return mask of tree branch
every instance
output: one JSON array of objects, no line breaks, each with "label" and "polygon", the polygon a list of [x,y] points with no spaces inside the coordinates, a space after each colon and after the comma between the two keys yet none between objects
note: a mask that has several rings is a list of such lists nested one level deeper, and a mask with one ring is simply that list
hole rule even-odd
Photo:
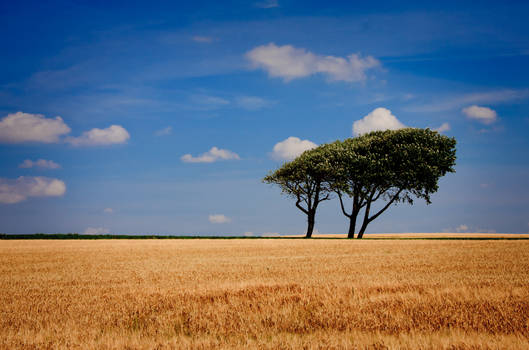
[{"label": "tree branch", "polygon": [[388,209],[393,202],[397,199],[399,195],[402,191],[402,189],[400,189],[393,197],[383,208],[370,218],[369,217],[368,222],[370,222],[377,218],[380,215],[387,209]]},{"label": "tree branch", "polygon": [[341,192],[339,191],[337,191],[338,196],[340,201],[341,209],[344,215],[347,217],[351,218],[351,215],[353,214],[348,214],[345,210],[342,198]]},{"label": "tree branch", "polygon": [[308,210],[302,207],[300,204],[302,200],[298,194],[297,196],[296,207],[300,209],[303,212],[308,215]]}]

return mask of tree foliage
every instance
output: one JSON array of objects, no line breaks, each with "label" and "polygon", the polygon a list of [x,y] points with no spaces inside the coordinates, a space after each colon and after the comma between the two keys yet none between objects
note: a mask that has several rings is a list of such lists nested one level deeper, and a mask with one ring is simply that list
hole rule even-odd
[{"label": "tree foliage", "polygon": [[[350,222],[348,236],[354,238],[357,218],[364,209],[362,224],[358,233],[358,238],[362,238],[367,226],[389,208],[392,204],[403,203],[413,204],[414,198],[424,199],[427,203],[431,204],[431,195],[438,190],[438,180],[448,172],[454,172],[456,139],[441,135],[437,132],[427,129],[406,128],[398,130],[375,131],[358,137],[321,146],[333,170],[332,176],[328,178],[331,187],[338,195],[343,214],[348,217]],[[344,204],[344,195],[352,198],[352,209],[347,213]],[[373,204],[379,200],[386,202],[374,211]]]},{"label": "tree foliage", "polygon": [[[423,199],[430,205],[432,194],[438,190],[438,179],[449,172],[453,172],[456,158],[455,139],[447,137],[429,129],[406,128],[398,130],[375,131],[361,136],[323,145],[305,152],[293,161],[285,164],[279,169],[264,178],[264,182],[278,184],[284,193],[296,199],[296,206],[308,216],[307,238],[311,235],[314,225],[316,209],[321,201],[330,199],[330,193],[335,192],[339,199],[342,212],[349,220],[348,238],[353,238],[355,234],[357,219],[363,209],[363,219],[357,237],[362,238],[368,225],[394,204],[401,203],[413,204],[415,198]],[[353,206],[349,212],[345,207],[345,197],[350,197]],[[376,201],[383,203],[375,208]]]},{"label": "tree foliage", "polygon": [[313,232],[315,221],[315,216],[318,205],[322,202],[330,199],[332,191],[330,184],[327,180],[332,170],[330,162],[324,155],[320,148],[315,149],[317,150],[307,151],[291,162],[284,163],[281,167],[264,178],[262,182],[278,185],[281,189],[282,193],[296,200],[295,206],[307,215],[307,226],[306,237],[310,238]]}]

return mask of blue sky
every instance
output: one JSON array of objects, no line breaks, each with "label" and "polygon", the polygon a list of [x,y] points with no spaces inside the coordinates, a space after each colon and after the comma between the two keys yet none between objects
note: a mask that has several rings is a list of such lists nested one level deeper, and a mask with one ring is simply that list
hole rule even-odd
[{"label": "blue sky", "polygon": [[[333,3],[260,0],[221,2],[105,2],[95,1],[3,2],[0,6],[0,215],[0,232],[17,233],[50,232],[196,234],[303,233],[306,218],[278,189],[261,183],[262,177],[307,147],[353,136],[353,123],[360,120],[367,129],[404,126],[436,128],[458,140],[457,173],[444,176],[432,204],[399,205],[372,223],[368,232],[529,232],[529,223],[529,33],[529,4],[525,2],[419,2]],[[344,233],[348,225],[335,200],[320,206],[315,227],[322,233]]]}]

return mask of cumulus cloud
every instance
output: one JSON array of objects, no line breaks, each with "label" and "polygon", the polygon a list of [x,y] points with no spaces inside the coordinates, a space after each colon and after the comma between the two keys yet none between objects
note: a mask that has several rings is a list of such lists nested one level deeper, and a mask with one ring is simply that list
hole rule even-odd
[{"label": "cumulus cloud", "polygon": [[105,208],[104,211],[103,209],[104,213],[111,214],[114,212],[113,208],[107,207],[109,208]]},{"label": "cumulus cloud", "polygon": [[472,105],[461,110],[468,118],[476,120],[484,124],[490,124],[494,123],[497,119],[497,112],[487,107],[483,107],[475,105]]},{"label": "cumulus cloud", "polygon": [[213,215],[209,215],[208,220],[209,218],[209,222],[216,224],[228,223],[231,222],[231,219],[222,214],[211,214]]},{"label": "cumulus cloud", "polygon": [[254,110],[258,110],[262,109],[271,105],[271,102],[263,98],[258,97],[254,96],[242,96],[235,99],[236,105],[241,108],[252,111]]},{"label": "cumulus cloud", "polygon": [[238,154],[228,150],[220,149],[216,147],[212,147],[210,150],[200,155],[195,157],[190,154],[186,154],[181,157],[181,161],[188,163],[210,163],[215,162],[221,160],[239,160],[240,158]]},{"label": "cumulus cloud", "polygon": [[371,56],[362,57],[358,54],[351,54],[345,58],[341,57],[317,55],[301,48],[296,48],[290,45],[278,46],[273,43],[269,43],[271,44],[259,46],[246,53],[246,57],[252,64],[254,68],[261,68],[267,71],[270,76],[282,78],[287,82],[297,78],[301,78],[320,73],[324,74],[329,81],[339,81],[354,82],[366,80],[365,72],[369,69],[379,66],[380,62]]},{"label": "cumulus cloud", "polygon": [[87,227],[83,232],[83,234],[90,235],[94,235],[109,234],[110,232],[110,230],[106,228],[100,227]]},{"label": "cumulus cloud", "polygon": [[434,130],[440,133],[451,130],[451,128],[450,124],[445,122],[445,123],[442,124],[442,125],[435,129]]},{"label": "cumulus cloud", "polygon": [[284,140],[274,145],[273,150],[271,157],[276,160],[292,160],[303,153],[304,151],[312,149],[317,147],[318,145],[308,140],[301,140],[300,138],[291,136]]},{"label": "cumulus cloud", "polygon": [[19,112],[10,114],[0,120],[0,142],[7,143],[39,142],[48,143],[53,143],[58,142],[60,136],[69,133],[71,129],[65,124],[62,118],[58,116],[54,118],[45,118],[43,115]]},{"label": "cumulus cloud", "polygon": [[205,36],[199,36],[197,35],[192,37],[192,40],[199,43],[212,43],[214,40],[214,38]]},{"label": "cumulus cloud", "polygon": [[167,127],[159,130],[158,129],[155,133],[156,136],[163,136],[170,135],[172,132],[172,127],[170,126]]},{"label": "cumulus cloud", "polygon": [[71,137],[67,138],[67,142],[75,146],[97,146],[102,145],[121,144],[126,143],[130,136],[126,129],[119,125],[111,125],[110,127],[103,129],[95,128],[85,132],[79,137]]},{"label": "cumulus cloud", "polygon": [[37,161],[33,161],[29,159],[27,159],[19,165],[19,168],[31,168],[36,167],[44,169],[57,169],[61,168],[61,166],[55,162],[51,160],[39,159]]},{"label": "cumulus cloud", "polygon": [[400,129],[406,126],[398,120],[391,112],[390,110],[385,108],[380,107],[377,108],[361,119],[354,122],[352,130],[354,136],[358,136],[372,131],[391,130],[395,130]]},{"label": "cumulus cloud", "polygon": [[20,202],[25,200],[29,197],[55,197],[64,195],[66,191],[66,186],[64,182],[58,179],[43,177],[28,177],[22,176],[15,179],[0,178],[0,203],[11,204]]}]

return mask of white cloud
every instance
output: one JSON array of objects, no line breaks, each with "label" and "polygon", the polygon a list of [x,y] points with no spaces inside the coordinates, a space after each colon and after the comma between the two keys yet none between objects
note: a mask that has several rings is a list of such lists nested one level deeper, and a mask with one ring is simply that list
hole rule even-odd
[{"label": "white cloud", "polygon": [[246,237],[253,237],[254,235],[255,234],[251,231],[247,231],[246,233],[245,231],[243,235]]},{"label": "white cloud", "polygon": [[90,235],[96,235],[109,234],[110,232],[110,230],[106,228],[100,227],[87,227],[83,232],[83,234]]},{"label": "white cloud", "polygon": [[200,106],[200,109],[207,110],[217,109],[223,107],[224,107],[230,104],[230,101],[220,97],[215,96],[203,95],[194,95],[192,96],[191,97],[191,101],[196,104]]},{"label": "white cloud", "polygon": [[172,127],[170,126],[167,127],[159,130],[158,129],[155,133],[156,136],[163,136],[170,135],[172,132]]},{"label": "white cloud", "polygon": [[58,179],[43,177],[28,177],[22,176],[15,179],[10,179],[0,178],[0,203],[11,204],[20,202],[25,200],[29,197],[45,197],[62,196],[66,191],[66,186],[64,182]]},{"label": "white cloud", "polygon": [[209,222],[216,224],[228,223],[231,222],[231,219],[222,214],[211,214],[213,215],[209,215],[208,220],[209,218]]},{"label": "white cloud", "polygon": [[58,142],[60,136],[69,133],[71,129],[65,124],[62,118],[58,116],[54,118],[45,118],[43,115],[18,112],[13,114],[9,114],[0,121],[0,142],[9,143],[35,142],[52,143]]},{"label": "white cloud", "polygon": [[79,137],[71,137],[67,138],[67,142],[75,146],[93,146],[104,145],[119,144],[126,143],[130,136],[126,129],[119,125],[111,125],[110,127],[103,129],[95,128],[85,132]]},{"label": "white cloud", "polygon": [[33,161],[29,159],[25,159],[24,162],[19,165],[19,168],[31,168],[36,167],[46,169],[57,169],[61,168],[61,166],[55,162],[51,160],[39,159],[37,161]]},{"label": "white cloud", "polygon": [[445,123],[442,124],[442,125],[435,129],[434,130],[440,133],[451,130],[451,128],[450,124],[445,122]]},{"label": "white cloud", "polygon": [[262,109],[271,105],[271,102],[265,99],[259,97],[251,96],[243,96],[236,98],[235,101],[238,107],[248,110],[258,110]]},{"label": "white cloud", "polygon": [[462,224],[460,225],[456,228],[456,232],[466,232],[470,229],[469,228],[467,225],[463,224]]},{"label": "white cloud", "polygon": [[238,160],[240,159],[239,155],[231,151],[223,149],[220,149],[216,147],[212,147],[210,150],[200,155],[195,157],[190,154],[186,154],[181,157],[181,161],[188,163],[210,163],[215,162],[219,160]]},{"label": "white cloud", "polygon": [[346,58],[331,56],[316,55],[304,49],[294,47],[290,45],[278,46],[273,43],[269,43],[271,44],[259,46],[246,53],[246,57],[250,60],[254,68],[261,68],[267,71],[270,76],[283,78],[286,82],[298,78],[306,77],[314,74],[321,73],[325,75],[329,81],[344,81],[351,82],[362,81],[366,79],[365,71],[380,65],[379,61],[371,56],[363,58],[357,54],[351,54]]},{"label": "white cloud", "polygon": [[490,124],[494,123],[497,119],[497,113],[493,110],[487,107],[483,107],[475,105],[473,105],[463,109],[462,111],[468,118],[476,120],[484,124]]},{"label": "white cloud", "polygon": [[272,8],[279,7],[279,5],[278,0],[264,0],[266,1],[262,1],[255,3],[255,6],[261,8]]},{"label": "white cloud", "polygon": [[109,208],[105,208],[104,211],[103,209],[104,213],[111,214],[114,212],[113,208],[107,207]]},{"label": "white cloud", "polygon": [[391,112],[390,110],[385,108],[380,107],[377,108],[361,119],[354,122],[353,125],[353,135],[358,136],[372,131],[391,130],[395,130],[400,129],[406,126],[398,120]]},{"label": "white cloud", "polygon": [[195,35],[197,36],[193,36],[192,39],[193,41],[201,43],[212,43],[214,40],[214,38],[205,36],[201,36]]},{"label": "white cloud", "polygon": [[302,140],[299,138],[291,136],[284,140],[274,145],[272,154],[271,155],[273,159],[280,160],[292,160],[303,153],[304,151],[312,149],[317,147],[318,145],[308,140]]}]

